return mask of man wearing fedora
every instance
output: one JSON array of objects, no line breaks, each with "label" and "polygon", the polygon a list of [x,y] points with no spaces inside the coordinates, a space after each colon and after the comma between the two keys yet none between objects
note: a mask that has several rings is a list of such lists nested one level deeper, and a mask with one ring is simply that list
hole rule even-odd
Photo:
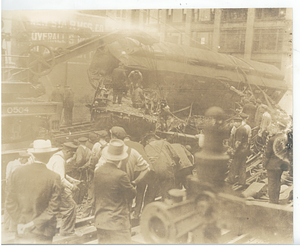
[{"label": "man wearing fedora", "polygon": [[95,170],[94,176],[95,198],[95,227],[97,228],[98,242],[100,244],[126,244],[131,243],[130,220],[130,210],[129,206],[130,202],[136,195],[136,190],[129,180],[127,173],[117,167],[120,161],[125,159],[129,156],[124,148],[124,142],[118,139],[112,139],[107,147],[104,148],[102,152],[102,156],[106,161]]},{"label": "man wearing fedora", "polygon": [[[144,180],[150,171],[149,165],[147,162],[138,151],[133,148],[130,147],[125,144],[124,148],[127,153],[128,157],[125,159],[119,162],[118,167],[119,168],[127,173],[132,184],[136,186],[137,185]],[[123,127],[113,126],[110,131],[111,135],[111,139],[118,139],[123,141],[127,135],[127,134]],[[104,157],[101,157],[96,167],[97,168],[101,165],[106,161]],[[138,189],[139,192],[143,192],[142,190]],[[131,200],[130,209],[131,209],[132,202]],[[140,197],[140,193],[138,197]]]},{"label": "man wearing fedora", "polygon": [[[131,182],[135,185],[136,185],[143,180],[150,170],[149,165],[138,151],[125,145],[125,150],[129,157],[119,163],[118,167],[127,173]],[[111,135],[111,139],[118,139],[123,141],[127,135],[127,134],[123,127],[113,126],[110,131]],[[102,165],[106,161],[104,160],[106,159],[101,157],[96,167],[97,168]],[[139,175],[135,178],[135,175],[138,171]]]},{"label": "man wearing fedora", "polygon": [[76,203],[73,199],[72,192],[79,190],[78,185],[80,181],[72,178],[66,174],[65,169],[66,160],[73,156],[74,152],[77,147],[72,142],[68,142],[63,144],[62,150],[54,154],[50,159],[47,165],[47,168],[56,173],[60,176],[62,184],[63,189],[61,195],[61,201],[60,212],[62,216],[62,223],[60,229],[60,234],[63,236],[75,234],[75,230],[76,214],[77,207]]},{"label": "man wearing fedora", "polygon": [[57,226],[56,216],[59,212],[61,188],[61,180],[59,175],[47,169],[46,164],[53,153],[58,148],[52,148],[50,140],[35,140],[33,143],[33,148],[27,150],[35,157],[34,163],[21,166],[12,173],[10,180],[12,185],[9,186],[6,203],[6,207],[9,214],[17,225],[16,232],[16,243],[35,244],[51,244],[56,231],[56,224]]}]

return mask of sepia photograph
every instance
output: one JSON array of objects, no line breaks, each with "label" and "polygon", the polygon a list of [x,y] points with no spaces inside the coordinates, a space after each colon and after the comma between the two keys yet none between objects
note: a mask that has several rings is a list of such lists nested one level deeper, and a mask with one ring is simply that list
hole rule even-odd
[{"label": "sepia photograph", "polygon": [[187,3],[147,5],[99,4],[92,8],[88,3],[62,5],[65,1],[50,8],[24,8],[20,6],[1,8],[1,94],[1,244],[10,244],[295,244],[293,160],[293,59],[294,18],[297,14],[291,5],[247,7],[224,6],[210,7]]}]

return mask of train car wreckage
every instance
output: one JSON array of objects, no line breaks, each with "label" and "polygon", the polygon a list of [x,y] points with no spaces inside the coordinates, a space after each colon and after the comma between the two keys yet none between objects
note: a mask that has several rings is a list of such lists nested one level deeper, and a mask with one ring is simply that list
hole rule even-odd
[{"label": "train car wreckage", "polygon": [[[183,116],[190,120],[178,120],[185,125],[191,123],[192,114],[201,118],[206,109],[212,106],[219,106],[231,115],[236,108],[236,102],[240,101],[241,97],[253,97],[258,98],[273,109],[287,90],[283,74],[274,66],[213,52],[205,48],[201,49],[192,48],[168,43],[159,42],[144,32],[128,30],[121,30],[93,37],[65,49],[58,49],[54,50],[42,44],[30,47],[26,63],[21,56],[21,67],[5,69],[2,73],[4,80],[2,87],[3,102],[2,107],[2,124],[11,125],[14,120],[26,117],[45,117],[49,120],[57,111],[58,103],[33,102],[25,98],[40,95],[39,87],[36,83],[38,77],[50,73],[55,65],[92,50],[96,51],[88,72],[90,83],[96,90],[94,102],[89,106],[93,115],[93,128],[103,127],[108,128],[113,125],[122,125],[126,131],[137,139],[146,132],[156,130],[157,115],[146,115],[138,111],[126,111],[126,106],[114,107],[107,104],[107,89],[110,83],[110,74],[122,61],[128,74],[131,70],[140,70],[143,75],[143,88],[158,96],[158,101],[166,99],[172,112],[181,111]],[[142,231],[148,243],[184,243],[192,232],[194,243],[216,243],[221,227],[215,225],[219,217],[229,228],[235,230],[244,230],[249,229],[257,235],[264,237],[260,229],[267,227],[263,232],[277,240],[285,233],[291,235],[293,208],[288,208],[277,205],[262,204],[258,202],[250,202],[233,194],[229,194],[222,189],[223,183],[213,188],[211,176],[206,177],[200,177],[190,180],[190,189],[185,193],[174,191],[172,203],[154,203],[145,208],[141,222]],[[217,172],[224,173],[224,167],[227,157],[223,161],[213,159],[201,161],[196,155],[198,175],[204,170],[211,174]],[[181,133],[163,132],[156,132],[163,137],[171,135],[184,139],[192,144],[197,144],[198,140],[194,131],[190,136],[183,130]],[[57,130],[59,122],[45,120],[45,125],[52,130]],[[202,125],[196,127],[199,132],[212,122],[205,118]],[[283,231],[278,226],[278,220],[283,221]],[[236,212],[235,219],[230,220],[229,215]]]},{"label": "train car wreckage", "polygon": [[[206,109],[212,106],[219,106],[229,113],[235,110],[238,102],[244,97],[253,97],[260,100],[272,108],[278,103],[287,90],[283,74],[274,66],[253,61],[213,52],[204,47],[201,49],[168,43],[160,42],[144,32],[136,30],[120,30],[90,38],[65,49],[61,48],[52,49],[42,44],[30,46],[26,62],[22,56],[17,63],[23,65],[19,68],[4,69],[3,80],[36,83],[38,77],[50,73],[55,65],[87,52],[95,50],[95,54],[88,70],[89,81],[96,91],[94,101],[90,106],[93,119],[100,120],[105,124],[105,116],[104,111],[118,111],[124,123],[124,117],[135,115],[141,116],[135,118],[134,131],[126,127],[130,134],[136,131],[140,117],[147,122],[145,129],[153,129],[153,124],[156,118],[142,115],[137,112],[129,113],[124,109],[107,108],[107,91],[105,87],[109,86],[112,71],[122,62],[128,75],[131,70],[140,70],[143,75],[142,87],[149,92],[150,98],[154,95],[156,101],[166,100],[172,112],[179,112],[185,117],[193,115],[203,115]],[[14,86],[19,90],[16,83],[8,86]],[[108,113],[106,119],[111,121]],[[139,135],[144,132],[140,129]]]}]

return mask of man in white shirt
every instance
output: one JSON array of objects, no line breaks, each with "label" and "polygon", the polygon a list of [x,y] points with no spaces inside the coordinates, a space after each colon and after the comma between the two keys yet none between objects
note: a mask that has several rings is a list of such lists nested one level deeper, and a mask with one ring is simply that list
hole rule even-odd
[{"label": "man in white shirt", "polygon": [[[135,185],[141,181],[146,175],[150,170],[149,165],[140,154],[136,150],[125,145],[124,147],[126,152],[128,153],[128,158],[127,158],[119,163],[118,167],[127,173],[131,182]],[[115,126],[110,130],[111,134],[111,139],[119,139],[123,141],[127,135],[127,134],[123,128]],[[101,157],[95,169],[96,170],[97,168],[105,163],[105,158]],[[136,179],[134,179],[134,173],[136,172],[140,172]]]},{"label": "man in white shirt", "polygon": [[62,223],[60,229],[60,235],[65,236],[75,234],[75,230],[76,214],[77,206],[72,196],[72,191],[75,191],[79,189],[77,186],[80,182],[80,181],[72,178],[65,173],[65,164],[68,159],[73,156],[75,150],[76,150],[77,146],[70,142],[68,142],[63,144],[62,150],[54,154],[50,159],[46,167],[51,170],[60,175],[62,183],[63,189],[61,196],[61,201],[60,212],[62,215]]},{"label": "man in white shirt", "polygon": [[268,127],[271,125],[272,119],[272,118],[269,112],[269,108],[268,107],[262,116],[260,126],[260,128],[258,133],[259,134],[257,135],[261,137],[263,132],[268,131]]},{"label": "man in white shirt", "polygon": [[98,162],[102,154],[102,150],[108,145],[107,141],[106,141],[108,137],[108,132],[104,130],[99,130],[101,131],[95,131],[95,133],[99,139],[94,145],[92,149],[91,156],[87,169],[89,173],[89,178],[87,184],[88,194],[86,202],[83,206],[82,212],[82,218],[94,215],[94,185],[94,172],[95,166]]},{"label": "man in white shirt", "polygon": [[104,130],[100,130],[95,132],[97,135],[99,139],[94,145],[92,149],[92,159],[93,157],[96,161],[97,159],[96,163],[98,162],[101,156],[102,151],[108,144],[107,140],[108,136],[108,132]]}]

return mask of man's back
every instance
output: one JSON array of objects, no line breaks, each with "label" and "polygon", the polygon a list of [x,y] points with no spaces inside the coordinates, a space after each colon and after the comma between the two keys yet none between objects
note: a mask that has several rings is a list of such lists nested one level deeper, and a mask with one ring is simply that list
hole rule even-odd
[{"label": "man's back", "polygon": [[129,207],[127,202],[134,198],[136,194],[136,189],[132,186],[126,173],[119,169],[113,164],[109,163],[105,163],[96,170],[94,175],[95,195],[96,202],[95,203],[95,227],[108,230],[124,230],[130,228],[129,213]]},{"label": "man's back", "polygon": [[193,166],[192,161],[191,163],[192,157],[192,156],[190,152],[188,152],[184,146],[178,143],[173,143],[175,144],[171,144],[171,145],[174,149],[180,158],[179,165],[179,170],[184,168],[191,167]]},{"label": "man's back", "polygon": [[17,224],[25,224],[34,221],[36,227],[33,231],[33,233],[42,234],[46,236],[54,236],[56,229],[56,220],[55,216],[59,210],[61,187],[61,180],[59,175],[47,169],[46,165],[42,163],[32,163],[34,164],[25,165],[20,167],[13,172],[11,176],[11,185],[8,192],[7,202],[6,204],[8,212]]},{"label": "man's back", "polygon": [[172,147],[167,141],[163,140],[156,140],[151,142],[145,146],[145,150],[152,165],[156,174],[162,178],[169,178],[174,177],[174,172],[176,164],[176,160],[178,163],[179,159],[179,158],[175,151]]},{"label": "man's back", "polygon": [[235,142],[240,142],[239,146],[236,150],[236,154],[242,154],[246,152],[248,148],[248,133],[246,128],[242,125],[239,127],[238,127],[235,133]]},{"label": "man's back", "polygon": [[[130,141],[124,141],[125,145],[126,145],[131,148],[135,149],[144,159],[149,165],[150,163],[150,162],[148,158],[147,153],[146,154],[145,149],[143,145],[137,142],[129,140]],[[152,170],[152,166],[150,166],[151,171]]]},{"label": "man's back", "polygon": [[125,89],[126,85],[126,78],[125,71],[121,68],[117,67],[119,68],[114,69],[112,73],[112,83],[113,89],[118,89],[122,90]]}]

